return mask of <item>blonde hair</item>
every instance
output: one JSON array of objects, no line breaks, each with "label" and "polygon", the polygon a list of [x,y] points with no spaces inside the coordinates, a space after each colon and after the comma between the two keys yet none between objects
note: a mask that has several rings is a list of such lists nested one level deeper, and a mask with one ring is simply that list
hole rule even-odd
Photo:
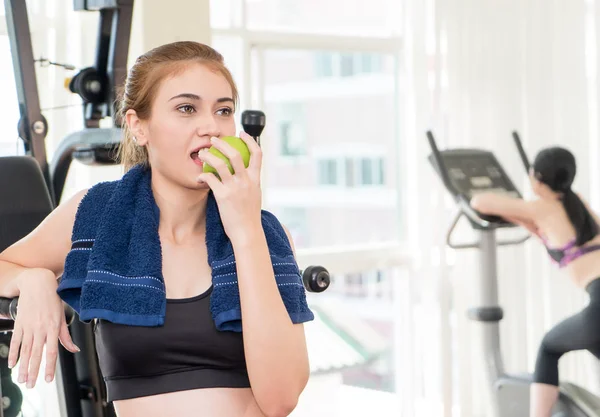
[{"label": "blonde hair", "polygon": [[117,120],[123,129],[124,135],[117,155],[118,161],[124,165],[125,172],[138,164],[149,166],[148,153],[146,147],[137,145],[125,121],[126,112],[131,109],[135,110],[138,117],[143,120],[148,120],[151,115],[151,108],[160,83],[168,76],[174,75],[182,71],[192,62],[199,62],[220,73],[226,78],[232,89],[234,104],[236,108],[239,99],[236,85],[230,72],[225,66],[223,56],[211,47],[197,42],[187,41],[182,41],[163,45],[153,49],[137,58],[136,62],[130,70],[124,85],[120,88],[117,115]]}]

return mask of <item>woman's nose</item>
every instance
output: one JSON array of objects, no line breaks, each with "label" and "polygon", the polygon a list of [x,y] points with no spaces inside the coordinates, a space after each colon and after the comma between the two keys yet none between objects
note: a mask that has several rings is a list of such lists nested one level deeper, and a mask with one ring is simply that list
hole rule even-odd
[{"label": "woman's nose", "polygon": [[219,130],[218,124],[213,116],[209,115],[201,118],[197,128],[197,132],[199,136],[219,136],[220,131]]}]

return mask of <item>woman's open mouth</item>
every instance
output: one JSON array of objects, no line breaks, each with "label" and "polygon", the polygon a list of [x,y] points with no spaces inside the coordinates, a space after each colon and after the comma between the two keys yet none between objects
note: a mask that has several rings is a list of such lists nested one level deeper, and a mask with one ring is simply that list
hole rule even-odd
[{"label": "woman's open mouth", "polygon": [[201,148],[191,152],[190,157],[195,164],[202,167],[203,166],[203,162],[198,156],[199,152],[204,152],[208,150],[208,148]]}]

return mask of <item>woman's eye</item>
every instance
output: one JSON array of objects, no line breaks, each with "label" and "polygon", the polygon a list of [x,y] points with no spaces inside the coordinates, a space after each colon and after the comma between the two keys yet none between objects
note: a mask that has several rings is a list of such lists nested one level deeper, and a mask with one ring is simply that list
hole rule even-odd
[{"label": "woman's eye", "polygon": [[234,111],[230,108],[222,108],[224,109],[219,109],[217,112],[217,114],[224,116],[228,116],[232,114],[233,112]]},{"label": "woman's eye", "polygon": [[195,110],[193,106],[189,105],[185,105],[178,107],[178,110],[183,113],[190,114]]}]

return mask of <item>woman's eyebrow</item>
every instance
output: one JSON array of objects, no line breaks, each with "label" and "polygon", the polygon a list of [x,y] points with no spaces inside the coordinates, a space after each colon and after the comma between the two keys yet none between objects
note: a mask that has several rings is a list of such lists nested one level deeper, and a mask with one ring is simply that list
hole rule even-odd
[{"label": "woman's eyebrow", "polygon": [[202,99],[198,95],[190,93],[181,93],[171,98],[169,101],[179,98],[187,98],[193,100],[198,100]]},{"label": "woman's eyebrow", "polygon": [[[171,98],[169,101],[179,98],[185,98],[198,101],[201,100],[201,97],[195,94],[191,93],[181,93]],[[234,101],[232,98],[228,97],[222,97],[218,99],[217,98],[217,103],[229,102],[233,102]]]}]

